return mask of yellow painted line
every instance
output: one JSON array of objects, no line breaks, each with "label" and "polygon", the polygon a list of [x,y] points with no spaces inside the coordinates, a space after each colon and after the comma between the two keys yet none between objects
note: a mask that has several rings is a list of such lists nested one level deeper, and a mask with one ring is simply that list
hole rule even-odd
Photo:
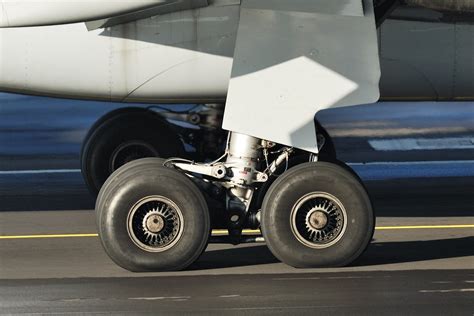
[{"label": "yellow painted line", "polygon": [[[474,228],[474,224],[467,224],[457,225],[429,225],[407,226],[381,226],[374,228],[377,230],[406,230],[429,229],[455,229],[470,228]],[[3,239],[30,239],[53,238],[73,238],[94,237],[98,237],[98,234],[91,233],[89,234],[56,234],[34,235],[16,235],[0,236],[0,240]],[[213,230],[211,234],[215,236],[224,235],[228,235],[227,230],[220,229],[218,230]],[[261,234],[260,230],[253,230],[247,229],[242,231],[244,235],[250,235]]]},{"label": "yellow painted line", "polygon": [[50,234],[48,235],[16,235],[4,236],[0,236],[0,239],[31,239],[50,238],[71,238],[92,237],[98,237],[98,234]]},{"label": "yellow painted line", "polygon": [[[98,233],[91,233],[89,234],[60,234],[38,235],[18,235],[0,236],[0,240],[3,239],[30,239],[53,238],[73,238],[94,237],[98,237]],[[227,230],[214,230],[212,231],[212,235],[216,236],[223,235],[228,235],[228,234]],[[261,230],[243,230],[243,234],[248,234],[246,235],[255,234],[261,234]]]},{"label": "yellow painted line", "polygon": [[474,228],[474,224],[466,224],[462,225],[429,225],[409,226],[384,226],[376,227],[376,230],[393,230],[414,229],[444,229],[465,228]]},{"label": "yellow painted line", "polygon": [[[245,235],[250,235],[261,234],[261,232],[259,229],[253,230],[249,229],[245,229],[241,232]],[[212,235],[216,236],[217,235],[228,235],[228,231],[225,229],[216,229],[212,231]]]}]

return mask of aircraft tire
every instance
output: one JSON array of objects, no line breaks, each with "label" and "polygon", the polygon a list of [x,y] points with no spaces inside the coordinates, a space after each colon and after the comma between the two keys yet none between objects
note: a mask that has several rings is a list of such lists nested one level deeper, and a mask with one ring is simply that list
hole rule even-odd
[{"label": "aircraft tire", "polygon": [[375,219],[370,200],[364,187],[357,177],[353,176],[349,171],[336,164],[325,162],[303,163],[287,171],[272,184],[265,197],[262,208],[262,233],[271,252],[284,263],[297,268],[335,267],[348,265],[360,256],[367,247],[373,236],[375,224]]},{"label": "aircraft tire", "polygon": [[184,269],[197,260],[207,246],[210,233],[210,217],[206,201],[198,187],[187,177],[175,169],[164,167],[161,160],[157,159],[155,165],[150,158],[135,161],[125,165],[112,174],[110,180],[101,190],[100,198],[97,202],[96,211],[98,229],[101,242],[105,250],[112,260],[120,266],[128,270],[136,272],[147,271],[172,271]]},{"label": "aircraft tire", "polygon": [[[102,209],[103,207],[104,200],[102,197],[107,195],[109,190],[114,187],[112,183],[118,180],[116,179],[121,177],[122,173],[128,173],[129,175],[137,171],[141,171],[145,168],[151,168],[163,166],[166,160],[167,159],[155,157],[150,157],[148,158],[143,158],[135,160],[131,162],[127,163],[127,168],[120,168],[114,172],[114,177],[109,177],[103,185],[98,194],[95,205],[95,209]],[[101,221],[98,213],[97,212],[96,220],[97,228]]]},{"label": "aircraft tire", "polygon": [[172,157],[181,155],[184,150],[178,135],[167,122],[157,115],[144,109],[129,110],[118,112],[114,115],[106,115],[106,119],[100,119],[91,129],[84,142],[81,154],[81,169],[84,180],[90,192],[96,197],[103,184],[112,172],[122,165],[133,160],[146,157]]}]

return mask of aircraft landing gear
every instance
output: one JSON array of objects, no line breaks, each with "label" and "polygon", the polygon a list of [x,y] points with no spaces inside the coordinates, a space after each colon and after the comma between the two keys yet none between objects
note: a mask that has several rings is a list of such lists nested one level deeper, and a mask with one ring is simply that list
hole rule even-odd
[{"label": "aircraft landing gear", "polygon": [[[242,228],[261,224],[262,233],[271,251],[283,262],[296,267],[317,267],[346,265],[356,259],[366,248],[372,237],[374,229],[374,218],[370,201],[364,188],[357,178],[348,171],[336,164],[325,162],[306,162],[289,169],[268,187],[263,185],[283,166],[288,167],[288,158],[296,150],[253,137],[237,133],[230,133],[224,155],[211,163],[196,163],[178,158],[165,160],[156,158],[150,158],[134,161],[118,169],[107,181],[101,189],[96,206],[100,238],[107,253],[119,265],[132,271],[159,271],[184,269],[197,259],[208,243],[210,234],[210,213],[204,195],[208,197],[214,192],[223,192],[219,195],[227,219],[226,226],[230,234],[226,241],[234,244],[255,240],[242,236]],[[262,206],[253,199],[262,189],[266,190]]]}]

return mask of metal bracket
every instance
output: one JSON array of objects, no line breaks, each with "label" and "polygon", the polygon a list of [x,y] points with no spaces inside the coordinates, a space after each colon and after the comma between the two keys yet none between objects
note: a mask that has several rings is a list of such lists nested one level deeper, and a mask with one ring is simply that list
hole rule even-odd
[{"label": "metal bracket", "polygon": [[174,163],[173,165],[182,170],[190,172],[213,177],[217,179],[221,179],[225,178],[227,173],[227,169],[223,163],[219,163],[211,165],[200,164],[190,163]]}]

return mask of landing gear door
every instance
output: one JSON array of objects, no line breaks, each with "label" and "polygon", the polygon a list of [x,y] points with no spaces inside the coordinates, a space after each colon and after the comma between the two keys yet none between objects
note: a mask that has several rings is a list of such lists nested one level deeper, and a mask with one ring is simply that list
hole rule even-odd
[{"label": "landing gear door", "polygon": [[223,125],[225,129],[280,143],[316,153],[318,153],[314,120],[315,113],[322,109],[376,102],[379,98],[379,88],[380,70],[374,9],[372,0],[241,0],[241,15],[227,100]]}]

